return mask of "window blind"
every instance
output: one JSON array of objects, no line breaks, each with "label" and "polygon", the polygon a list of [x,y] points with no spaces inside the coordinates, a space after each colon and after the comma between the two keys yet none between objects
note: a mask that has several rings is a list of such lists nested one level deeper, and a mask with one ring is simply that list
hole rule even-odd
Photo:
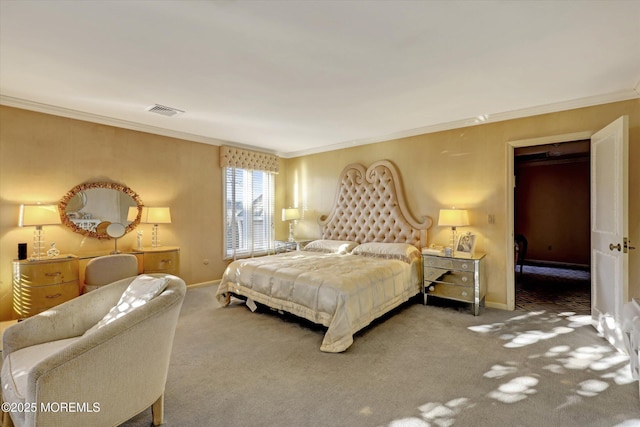
[{"label": "window blind", "polygon": [[[226,260],[265,254],[273,250],[274,244],[274,209],[275,199],[273,171],[259,170],[248,168],[249,162],[230,162],[228,157],[223,163],[221,152],[221,162],[223,172],[224,212],[224,253]],[[237,167],[241,163],[246,167]],[[254,168],[257,164],[251,164]]]}]

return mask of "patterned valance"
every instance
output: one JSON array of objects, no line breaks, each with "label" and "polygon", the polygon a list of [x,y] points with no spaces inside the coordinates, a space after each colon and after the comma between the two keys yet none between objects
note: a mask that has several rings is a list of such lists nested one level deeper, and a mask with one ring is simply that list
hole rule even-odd
[{"label": "patterned valance", "polygon": [[257,152],[239,148],[224,146],[220,146],[220,167],[233,167],[252,170],[257,170],[277,173],[279,169],[279,158],[272,154]]}]

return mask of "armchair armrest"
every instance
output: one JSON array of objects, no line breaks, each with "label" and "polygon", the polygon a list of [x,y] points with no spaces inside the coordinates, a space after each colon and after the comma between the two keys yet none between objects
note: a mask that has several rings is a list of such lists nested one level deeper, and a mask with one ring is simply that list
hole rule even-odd
[{"label": "armchair armrest", "polygon": [[15,324],[6,329],[2,337],[3,359],[12,352],[22,348],[51,341],[74,337],[81,335],[88,329],[99,321],[118,301],[122,294],[134,277],[121,280],[97,290],[80,296]]}]

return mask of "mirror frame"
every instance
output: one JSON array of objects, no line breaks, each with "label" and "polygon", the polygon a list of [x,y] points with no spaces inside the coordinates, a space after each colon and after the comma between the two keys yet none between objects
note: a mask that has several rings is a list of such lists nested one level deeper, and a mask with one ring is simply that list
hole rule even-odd
[{"label": "mirror frame", "polygon": [[138,194],[128,187],[123,185],[111,182],[92,182],[78,185],[69,190],[58,203],[59,212],[62,223],[74,232],[90,237],[101,239],[112,239],[108,234],[101,234],[94,231],[86,230],[79,227],[72,221],[69,218],[66,213],[66,208],[68,203],[76,194],[89,189],[98,188],[115,190],[124,193],[132,198],[137,205],[138,213],[135,219],[125,227],[125,235],[136,228],[141,219],[142,209],[144,205]]}]

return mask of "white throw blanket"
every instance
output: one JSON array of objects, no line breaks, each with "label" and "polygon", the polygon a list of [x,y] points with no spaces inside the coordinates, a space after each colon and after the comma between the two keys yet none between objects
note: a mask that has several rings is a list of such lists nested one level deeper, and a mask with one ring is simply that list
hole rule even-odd
[{"label": "white throw blanket", "polygon": [[233,261],[227,268],[217,291],[217,299],[223,305],[229,305],[231,293],[244,296],[275,309],[283,310],[328,327],[320,349],[326,352],[343,352],[353,343],[353,334],[367,325],[376,318],[396,307],[420,292],[421,276],[421,263],[417,259],[410,264],[400,260],[353,255],[344,255],[299,251],[277,255]]}]

